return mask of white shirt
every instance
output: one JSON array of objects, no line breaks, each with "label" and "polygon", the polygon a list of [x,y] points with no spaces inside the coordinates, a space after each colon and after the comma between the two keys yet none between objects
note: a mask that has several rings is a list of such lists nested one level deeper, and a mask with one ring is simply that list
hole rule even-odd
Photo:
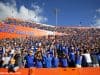
[{"label": "white shirt", "polygon": [[10,53],[10,54],[14,54],[15,50],[13,48]]},{"label": "white shirt", "polygon": [[89,53],[84,53],[86,54],[82,54],[85,58],[87,63],[92,63],[91,57]]},{"label": "white shirt", "polygon": [[2,59],[4,63],[2,64],[9,64],[10,58],[11,57],[3,57]]}]

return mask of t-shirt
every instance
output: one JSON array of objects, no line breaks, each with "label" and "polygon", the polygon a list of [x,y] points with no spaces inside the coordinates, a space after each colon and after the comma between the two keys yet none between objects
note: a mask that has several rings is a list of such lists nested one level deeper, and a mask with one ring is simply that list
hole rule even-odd
[{"label": "t-shirt", "polygon": [[12,57],[3,57],[2,59],[4,63],[2,64],[9,64],[10,58]]},{"label": "t-shirt", "polygon": [[46,52],[49,53],[52,58],[53,56],[53,50],[51,49]]},{"label": "t-shirt", "polygon": [[82,63],[82,56],[78,55],[77,57],[76,55],[76,64],[81,65]]},{"label": "t-shirt", "polygon": [[78,48],[74,49],[77,51],[80,51],[80,49]]},{"label": "t-shirt", "polygon": [[43,67],[42,60],[36,60],[36,67],[38,68],[42,68]]},{"label": "t-shirt", "polygon": [[58,50],[60,48],[60,44],[57,44],[56,47]]},{"label": "t-shirt", "polygon": [[55,57],[53,57],[52,61],[53,67],[58,67],[59,65],[59,58]]},{"label": "t-shirt", "polygon": [[61,59],[62,67],[67,67],[68,65],[67,59],[65,58],[63,58]]},{"label": "t-shirt", "polygon": [[98,54],[97,57],[100,62],[100,54]]},{"label": "t-shirt", "polygon": [[76,53],[72,52],[71,51],[70,56],[71,61],[75,61],[75,54]]},{"label": "t-shirt", "polygon": [[3,54],[3,50],[4,49],[0,50],[0,54]]},{"label": "t-shirt", "polygon": [[46,62],[46,66],[47,68],[51,68],[52,66],[52,57],[46,57],[45,64]]},{"label": "t-shirt", "polygon": [[91,54],[92,63],[94,64],[98,64],[98,59],[96,55],[97,54]]},{"label": "t-shirt", "polygon": [[26,66],[27,68],[32,67],[34,67],[34,56],[33,55],[29,56],[31,55],[27,55],[25,58],[26,62]]},{"label": "t-shirt", "polygon": [[43,54],[43,67],[46,67],[46,60],[45,62],[46,58],[46,54]]},{"label": "t-shirt", "polygon": [[36,47],[34,47],[34,52],[36,52],[38,48]]},{"label": "t-shirt", "polygon": [[92,63],[91,57],[89,53],[84,53],[86,54],[82,54],[85,58],[87,63]]},{"label": "t-shirt", "polygon": [[67,46],[65,49],[65,53],[68,54],[68,50],[69,51]]}]

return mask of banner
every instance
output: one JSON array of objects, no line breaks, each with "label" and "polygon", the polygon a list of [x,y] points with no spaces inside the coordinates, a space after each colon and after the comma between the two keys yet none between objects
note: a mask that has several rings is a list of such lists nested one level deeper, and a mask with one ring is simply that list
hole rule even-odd
[{"label": "banner", "polygon": [[8,70],[3,68],[0,68],[0,75],[47,75],[45,74],[50,75],[99,75],[100,73],[100,68],[95,68],[91,67],[93,68],[24,68],[20,69],[16,72],[9,72],[8,74]]},{"label": "banner", "polygon": [[3,38],[15,38],[20,37],[33,36],[39,37],[42,36],[53,35],[55,34],[51,31],[42,30],[34,28],[26,27],[16,25],[2,24],[0,22],[0,39]]}]

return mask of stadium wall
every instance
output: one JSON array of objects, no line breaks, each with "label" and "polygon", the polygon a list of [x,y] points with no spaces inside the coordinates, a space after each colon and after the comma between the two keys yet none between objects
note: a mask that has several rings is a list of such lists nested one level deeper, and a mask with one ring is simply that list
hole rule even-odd
[{"label": "stadium wall", "polygon": [[29,69],[27,68],[23,68],[19,70],[16,72],[9,72],[8,74],[8,70],[3,68],[1,68],[0,71],[0,75],[47,75],[45,74],[50,75],[100,75],[100,68],[48,68],[50,69],[44,68],[33,68]]}]

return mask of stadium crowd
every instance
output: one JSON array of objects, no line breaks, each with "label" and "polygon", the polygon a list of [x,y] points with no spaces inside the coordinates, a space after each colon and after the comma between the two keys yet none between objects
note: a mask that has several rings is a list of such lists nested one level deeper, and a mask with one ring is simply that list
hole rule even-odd
[{"label": "stadium crowd", "polygon": [[[81,27],[72,27],[58,26],[54,27],[56,26],[50,26],[37,23],[34,22],[24,21],[18,19],[10,18],[5,19],[7,20],[3,20],[3,23],[9,25],[21,26],[26,27],[35,28],[45,30],[51,31],[55,31],[64,33],[69,34],[79,34],[81,30],[82,35],[83,34],[89,32],[87,31],[92,31],[92,33],[95,33],[100,34],[100,29],[99,28],[95,28],[85,27],[87,28]],[[91,35],[91,32],[90,33]]]},{"label": "stadium crowd", "polygon": [[55,27],[53,26],[49,26],[37,23],[30,21],[32,22],[27,21],[23,21],[18,19],[10,18],[5,19],[7,20],[3,20],[3,23],[6,24],[10,25],[21,26],[26,27],[35,28],[39,29],[46,30],[54,31],[55,29]]},{"label": "stadium crowd", "polygon": [[47,38],[48,37],[37,38],[33,37],[35,38],[30,37],[22,38],[8,39],[4,39],[0,40],[0,67],[11,68],[24,68],[22,67],[28,68],[32,67],[43,68],[48,68],[65,67],[99,67],[100,65],[100,36],[98,37],[92,37],[87,39],[87,37],[82,37],[78,35],[70,35],[66,36],[67,35],[63,36],[50,36]]},{"label": "stadium crowd", "polygon": [[[42,37],[38,38],[34,37],[18,38],[10,39],[7,38],[3,39],[0,40],[0,67],[14,69],[14,71],[19,68],[29,68],[33,67],[42,68],[47,68],[68,67],[79,67],[77,68],[86,67],[99,67],[100,65],[100,29],[95,28],[85,29],[72,28],[60,27],[61,28],[56,28],[56,31],[67,33],[69,35],[58,36],[54,36]],[[37,26],[36,24],[35,28]],[[45,28],[43,27],[42,27],[43,29]],[[52,30],[51,27],[50,29]],[[47,29],[49,29],[48,27]],[[55,30],[54,28],[53,30]],[[25,23],[24,24],[25,26]]]}]

